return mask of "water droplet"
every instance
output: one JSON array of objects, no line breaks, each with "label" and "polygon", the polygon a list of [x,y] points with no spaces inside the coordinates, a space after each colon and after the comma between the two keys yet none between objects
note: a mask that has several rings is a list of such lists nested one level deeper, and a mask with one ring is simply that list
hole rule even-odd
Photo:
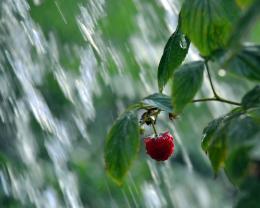
[{"label": "water droplet", "polygon": [[226,70],[222,69],[221,68],[218,72],[218,74],[220,77],[224,77],[226,74]]},{"label": "water droplet", "polygon": [[185,35],[182,35],[181,38],[180,42],[180,46],[182,49],[186,49],[188,44],[187,43],[186,38],[185,40]]}]

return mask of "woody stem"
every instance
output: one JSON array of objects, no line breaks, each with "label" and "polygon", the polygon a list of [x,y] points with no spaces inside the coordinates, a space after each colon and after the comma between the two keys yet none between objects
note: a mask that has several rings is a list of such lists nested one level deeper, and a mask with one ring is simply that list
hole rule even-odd
[{"label": "woody stem", "polygon": [[208,76],[211,88],[215,98],[219,98],[219,97],[214,87],[210,72],[209,68],[208,61],[205,62],[206,69]]},{"label": "woody stem", "polygon": [[223,98],[219,97],[215,98],[217,97],[212,97],[214,98],[207,98],[197,99],[192,101],[193,103],[198,102],[203,102],[212,101],[216,101],[230,104],[234,105],[241,106],[241,103],[240,103],[233,101],[227,100]]},{"label": "woody stem", "polygon": [[153,132],[154,131],[156,137],[158,137],[158,136],[154,123],[154,121],[152,121],[151,124],[153,128]]}]

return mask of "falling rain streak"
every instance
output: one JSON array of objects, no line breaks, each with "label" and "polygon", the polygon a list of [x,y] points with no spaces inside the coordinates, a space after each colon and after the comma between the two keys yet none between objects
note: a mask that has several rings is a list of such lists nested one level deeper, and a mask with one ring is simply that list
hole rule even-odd
[{"label": "falling rain streak", "polygon": [[[140,154],[141,160],[136,162],[122,190],[114,185],[105,174],[102,154],[104,137],[112,121],[131,100],[135,100],[157,91],[155,79],[157,67],[165,42],[176,27],[180,4],[173,0],[148,1],[136,0],[125,0],[123,5],[111,0],[68,1],[68,6],[60,1],[54,1],[53,5],[47,1],[6,0],[0,2],[0,140],[1,155],[0,182],[0,197],[20,207],[54,208],[63,207],[155,207],[191,207],[185,199],[190,198],[194,207],[224,207],[227,203],[219,187],[212,188],[211,181],[205,180],[193,171],[190,149],[186,148],[189,141],[181,138],[189,138],[192,133],[180,131],[185,127],[168,125],[161,119],[160,129],[170,128],[176,135],[177,154],[181,163],[170,165],[176,158],[163,164],[155,164]],[[221,107],[214,107],[207,110],[214,115],[221,115]],[[185,116],[192,126],[188,127],[199,136],[191,116]],[[194,48],[189,53],[188,59],[199,59]],[[208,95],[210,86],[205,85],[200,95]],[[182,48],[188,47],[184,35],[179,43]],[[53,15],[57,19],[48,20],[48,15]],[[192,148],[198,144],[194,137]],[[219,72],[219,76],[224,76],[224,72]],[[48,14],[48,5],[52,10]],[[200,156],[201,160],[205,160],[204,156]],[[67,10],[70,6],[73,12]],[[201,118],[204,123],[206,118]]]}]

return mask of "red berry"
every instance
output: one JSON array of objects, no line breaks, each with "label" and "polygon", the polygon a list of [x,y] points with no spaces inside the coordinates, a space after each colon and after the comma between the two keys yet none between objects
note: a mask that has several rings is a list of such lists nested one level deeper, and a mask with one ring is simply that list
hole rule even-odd
[{"label": "red berry", "polygon": [[159,136],[154,138],[149,137],[144,139],[145,144],[147,152],[151,157],[152,158],[158,161],[164,161],[166,160],[173,154],[174,150],[174,143],[173,136],[168,133],[170,132],[165,132]]}]

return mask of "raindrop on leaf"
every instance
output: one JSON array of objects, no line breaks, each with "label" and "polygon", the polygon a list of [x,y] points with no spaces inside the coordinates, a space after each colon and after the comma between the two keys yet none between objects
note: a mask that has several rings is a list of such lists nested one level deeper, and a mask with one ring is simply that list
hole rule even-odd
[{"label": "raindrop on leaf", "polygon": [[186,49],[188,46],[187,39],[186,41],[185,35],[181,35],[180,46],[182,49]]}]

